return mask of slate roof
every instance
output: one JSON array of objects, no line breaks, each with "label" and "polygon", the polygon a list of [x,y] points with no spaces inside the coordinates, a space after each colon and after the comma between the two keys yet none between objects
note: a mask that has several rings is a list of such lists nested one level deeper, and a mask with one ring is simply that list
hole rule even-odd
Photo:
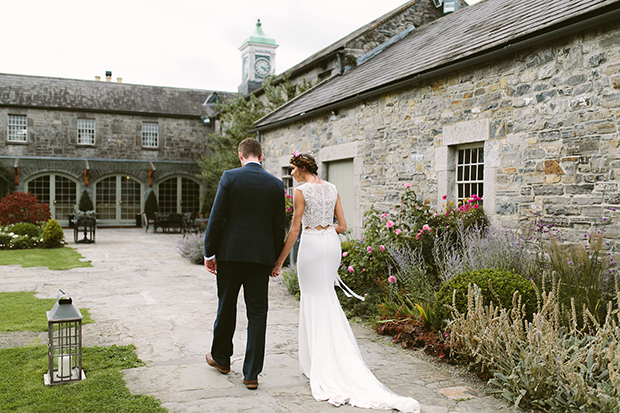
[{"label": "slate roof", "polygon": [[[71,110],[110,113],[159,115],[177,117],[189,117],[212,116],[216,113],[212,105],[202,105],[213,95],[214,91],[165,87],[140,85],[113,82],[80,80],[8,74],[0,74],[0,106]],[[236,94],[228,92],[214,92],[225,102]]]},{"label": "slate roof", "polygon": [[357,96],[367,94],[402,82],[438,68],[482,54],[548,30],[552,27],[585,18],[607,6],[614,9],[620,9],[620,0],[484,0],[414,30],[408,35],[363,64],[339,76],[334,77],[290,101],[258,121],[253,125],[260,130],[277,126],[336,106],[340,103],[350,101]]}]

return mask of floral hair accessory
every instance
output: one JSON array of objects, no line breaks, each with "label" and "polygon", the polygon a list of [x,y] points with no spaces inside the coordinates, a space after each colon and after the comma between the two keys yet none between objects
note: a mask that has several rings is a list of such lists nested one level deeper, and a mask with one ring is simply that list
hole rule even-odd
[{"label": "floral hair accessory", "polygon": [[298,153],[300,152],[294,151],[292,153],[295,158],[296,156],[296,158],[300,156],[302,154]]}]

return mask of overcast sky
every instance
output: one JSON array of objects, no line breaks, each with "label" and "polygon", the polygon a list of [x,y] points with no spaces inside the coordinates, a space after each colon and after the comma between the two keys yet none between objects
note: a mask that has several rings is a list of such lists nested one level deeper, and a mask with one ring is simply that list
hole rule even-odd
[{"label": "overcast sky", "polygon": [[118,76],[126,83],[193,88],[236,92],[241,80],[241,57],[238,48],[254,31],[256,20],[260,17],[264,33],[275,39],[279,47],[276,51],[276,73],[280,73],[374,19],[403,4],[404,0],[118,0],[96,2],[85,0],[22,0],[3,2],[3,18],[0,27],[0,73],[20,74],[93,80],[97,74],[104,79],[106,70],[112,71],[114,82]]}]

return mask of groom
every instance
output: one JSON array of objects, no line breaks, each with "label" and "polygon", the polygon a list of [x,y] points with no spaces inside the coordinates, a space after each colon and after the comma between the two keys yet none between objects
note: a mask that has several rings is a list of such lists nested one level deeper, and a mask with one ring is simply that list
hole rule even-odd
[{"label": "groom", "polygon": [[241,286],[243,286],[248,321],[246,350],[243,368],[244,383],[248,389],[256,389],[258,385],[258,376],[263,367],[268,303],[268,284],[271,271],[282,248],[285,234],[285,201],[282,181],[265,171],[260,164],[263,158],[261,145],[256,139],[248,138],[239,143],[238,154],[242,167],[225,171],[221,177],[207,227],[205,238],[205,268],[216,276],[217,282],[218,305],[211,350],[206,356],[207,363],[223,374],[230,372],[230,359],[233,353],[233,337],[235,332],[237,300]]}]

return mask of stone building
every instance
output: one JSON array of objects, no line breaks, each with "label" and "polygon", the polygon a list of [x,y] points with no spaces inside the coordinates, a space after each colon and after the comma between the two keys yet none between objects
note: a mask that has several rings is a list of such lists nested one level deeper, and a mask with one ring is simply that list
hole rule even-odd
[{"label": "stone building", "polygon": [[[273,84],[276,85],[283,81],[285,74],[289,76],[289,81],[301,90],[305,90],[303,86],[316,85],[335,75],[341,75],[344,71],[362,63],[382,49],[406,35],[412,30],[439,18],[454,8],[461,9],[468,6],[464,0],[449,0],[445,2],[437,0],[411,0],[406,2],[401,6],[379,17],[332,44],[324,48],[273,78]],[[254,94],[259,97],[263,97],[263,90],[258,87]],[[243,83],[239,89],[241,93],[247,90]]]},{"label": "stone building", "polygon": [[434,208],[442,209],[444,195],[456,202],[472,194],[483,195],[485,210],[495,224],[526,230],[535,212],[550,220],[553,216],[568,240],[575,241],[603,227],[614,251],[620,230],[616,208],[620,207],[620,140],[620,0],[485,0],[416,28],[357,66],[332,76],[257,122],[255,128],[266,151],[264,166],[276,176],[285,173],[292,150],[312,153],[319,159],[321,176],[339,185],[345,210],[356,235],[360,232],[364,213],[373,205],[380,210],[395,212],[405,182],[411,183],[419,198]]},{"label": "stone building", "polygon": [[92,81],[0,74],[0,198],[12,190],[35,193],[42,202],[49,203],[52,215],[62,225],[69,225],[68,219],[85,188],[94,202],[100,225],[136,225],[136,215],[141,213],[148,193],[153,189],[158,197],[160,212],[198,212],[204,187],[197,177],[199,169],[195,161],[204,153],[207,136],[219,127],[214,104],[230,98],[232,93],[126,84],[112,81],[108,71],[107,81]]}]

